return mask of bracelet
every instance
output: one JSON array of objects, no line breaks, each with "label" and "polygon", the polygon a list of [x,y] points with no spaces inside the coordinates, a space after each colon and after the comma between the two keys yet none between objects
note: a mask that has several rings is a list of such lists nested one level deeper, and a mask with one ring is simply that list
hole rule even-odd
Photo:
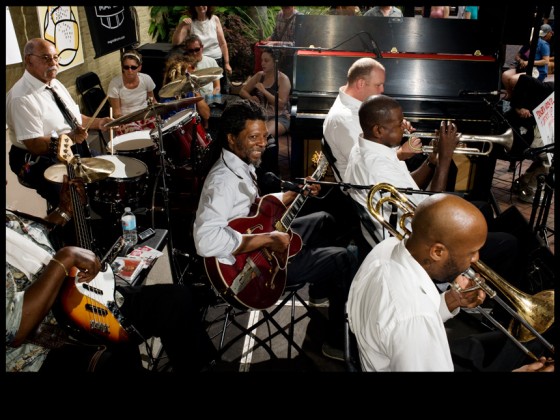
[{"label": "bracelet", "polygon": [[52,258],[51,261],[55,262],[60,265],[63,269],[65,273],[65,274],[68,278],[69,274],[68,271],[63,263],[58,260],[54,258]]},{"label": "bracelet", "polygon": [[432,169],[436,169],[437,165],[438,164],[435,164],[429,161],[429,159],[425,159],[427,160],[425,161],[427,166]]},{"label": "bracelet", "polygon": [[60,215],[66,222],[69,222],[71,220],[71,216],[69,215],[65,212],[59,207],[57,207],[54,211]]}]

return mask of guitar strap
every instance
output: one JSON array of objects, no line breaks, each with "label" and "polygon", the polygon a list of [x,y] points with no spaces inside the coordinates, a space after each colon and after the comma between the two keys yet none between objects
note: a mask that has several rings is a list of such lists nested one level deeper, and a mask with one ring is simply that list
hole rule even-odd
[{"label": "guitar strap", "polygon": [[[74,129],[79,126],[78,121],[66,105],[60,96],[53,87],[47,85],[46,88],[48,90],[52,93],[54,99],[58,107],[63,115],[65,119],[72,129]],[[75,153],[80,155],[82,157],[91,157],[92,155],[88,144],[86,140],[80,144],[76,143],[72,146],[75,150]]]}]

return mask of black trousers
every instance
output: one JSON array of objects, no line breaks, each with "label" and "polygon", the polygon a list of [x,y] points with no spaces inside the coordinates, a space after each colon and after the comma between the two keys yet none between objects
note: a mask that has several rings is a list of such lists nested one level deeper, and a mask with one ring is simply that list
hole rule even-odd
[{"label": "black trousers", "polygon": [[352,256],[345,247],[332,246],[334,239],[332,233],[336,231],[335,220],[328,212],[321,211],[297,217],[292,225],[292,229],[302,237],[303,243],[302,250],[289,260],[287,284],[291,284],[303,282],[310,284],[309,289],[310,295],[316,297],[329,297],[329,330],[327,334],[327,340],[339,342],[342,337],[344,322],[344,306],[347,299],[349,288],[356,269]]},{"label": "black trousers", "polygon": [[58,163],[54,157],[44,156],[38,156],[32,155],[25,150],[12,145],[9,154],[9,162],[10,168],[18,177],[21,184],[31,189],[35,189],[40,196],[46,199],[50,206],[54,208],[58,206],[61,186],[61,184],[49,181],[44,176],[45,170],[54,164]]}]

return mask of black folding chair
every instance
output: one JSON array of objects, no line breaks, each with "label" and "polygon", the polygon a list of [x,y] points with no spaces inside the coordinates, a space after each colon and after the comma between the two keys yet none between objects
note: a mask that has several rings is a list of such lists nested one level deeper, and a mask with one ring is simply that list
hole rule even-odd
[{"label": "black folding chair", "polygon": [[[76,78],[76,86],[78,91],[82,98],[83,114],[90,117],[93,116],[100,105],[106,99],[106,94],[102,86],[99,78],[97,74],[93,72],[88,72],[82,75],[81,75]],[[96,117],[101,118],[110,116],[110,105],[107,99]],[[107,142],[102,131],[98,133],[106,148]]]}]

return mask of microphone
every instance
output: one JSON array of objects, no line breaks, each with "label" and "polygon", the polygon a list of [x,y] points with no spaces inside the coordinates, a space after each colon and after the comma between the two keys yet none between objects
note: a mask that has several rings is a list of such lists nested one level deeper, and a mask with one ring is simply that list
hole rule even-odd
[{"label": "microphone", "polygon": [[499,95],[499,91],[492,91],[488,92],[478,91],[462,90],[461,92],[460,90],[460,96],[495,96]]},{"label": "microphone", "polygon": [[525,158],[532,159],[536,157],[542,153],[545,153],[552,152],[554,147],[554,143],[553,143],[540,147],[534,148],[530,148],[526,149],[523,153],[523,157]]},{"label": "microphone", "polygon": [[302,193],[303,189],[298,186],[298,185],[288,181],[281,180],[277,175],[272,172],[266,172],[263,177],[263,182],[267,185],[274,185],[279,183],[281,189],[286,190],[293,191],[298,193]]}]

